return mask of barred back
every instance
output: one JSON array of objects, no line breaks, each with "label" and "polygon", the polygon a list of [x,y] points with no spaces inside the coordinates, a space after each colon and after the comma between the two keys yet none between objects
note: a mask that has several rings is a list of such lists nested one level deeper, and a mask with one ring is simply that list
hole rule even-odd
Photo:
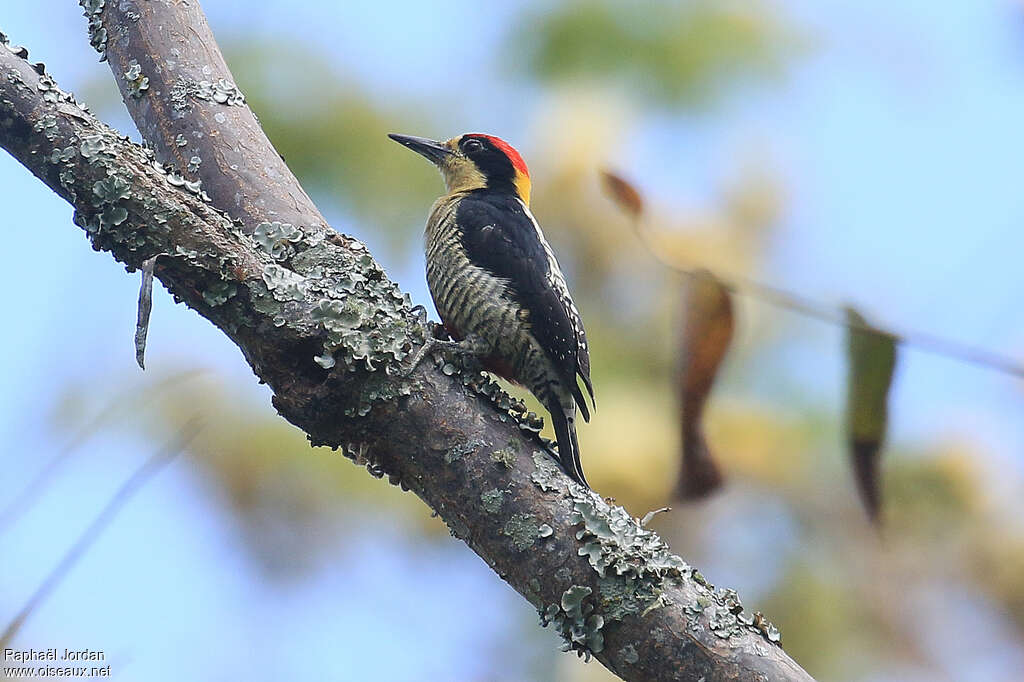
[{"label": "barred back", "polygon": [[470,261],[456,219],[456,212],[461,194],[444,196],[434,204],[425,232],[427,283],[442,321],[452,336],[461,339],[473,333],[490,344],[492,352],[486,364],[490,370],[529,389],[546,405],[553,403],[564,409],[573,409],[572,394],[561,383],[558,372],[544,350],[530,332],[529,313],[509,295],[507,282]]}]

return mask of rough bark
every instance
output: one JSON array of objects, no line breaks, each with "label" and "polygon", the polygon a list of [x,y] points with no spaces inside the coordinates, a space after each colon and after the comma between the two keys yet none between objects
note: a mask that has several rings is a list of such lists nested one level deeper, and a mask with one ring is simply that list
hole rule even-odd
[{"label": "rough bark", "polygon": [[[188,180],[200,180],[212,203],[251,229],[265,221],[326,228],[328,224],[264,134],[256,117],[246,104],[219,49],[198,2],[129,2],[106,2],[100,18],[107,37],[104,56],[123,95],[126,106],[144,140],[155,150],[158,160],[173,167]],[[145,78],[145,90],[139,88]]]},{"label": "rough bark", "polygon": [[[146,139],[165,161],[188,164],[184,156],[200,155],[201,188],[155,161],[153,152],[121,138],[82,108],[18,48],[0,48],[0,145],[76,208],[75,218],[96,249],[106,250],[131,269],[158,255],[156,276],[176,296],[219,327],[236,343],[257,376],[273,389],[275,408],[317,443],[339,447],[349,457],[415,492],[483,559],[563,634],[568,647],[595,658],[627,680],[811,680],[777,645],[777,633],[761,616],[744,613],[734,592],[714,588],[622,509],[569,481],[536,437],[536,420],[477,371],[436,355],[408,373],[408,357],[427,335],[424,317],[386,276],[359,241],[332,232],[261,133],[253,117],[227,84],[210,96],[202,83],[188,85],[210,65],[209,83],[231,79],[195,2],[111,3],[85,0],[93,44],[107,52],[125,97]],[[179,131],[192,131],[182,154],[177,148]]]}]

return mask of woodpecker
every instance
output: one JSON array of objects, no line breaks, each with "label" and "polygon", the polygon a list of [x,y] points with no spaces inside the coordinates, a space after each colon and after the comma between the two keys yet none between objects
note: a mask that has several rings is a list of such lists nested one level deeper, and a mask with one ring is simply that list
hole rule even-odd
[{"label": "woodpecker", "polygon": [[581,380],[594,406],[587,340],[583,323],[553,252],[529,207],[531,182],[527,166],[518,152],[505,141],[492,135],[468,133],[443,142],[391,133],[390,138],[427,158],[439,168],[448,192],[433,204],[425,229],[426,271],[428,286],[444,327],[462,351],[477,354],[486,370],[529,389],[550,413],[558,443],[559,460],[569,476],[589,488],[583,473],[575,427],[577,408],[587,422],[591,414],[577,379]]}]

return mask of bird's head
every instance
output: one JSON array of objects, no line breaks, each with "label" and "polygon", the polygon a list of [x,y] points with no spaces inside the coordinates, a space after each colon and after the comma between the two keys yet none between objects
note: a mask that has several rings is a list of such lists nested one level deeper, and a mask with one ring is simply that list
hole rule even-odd
[{"label": "bird's head", "polygon": [[438,167],[442,174],[449,192],[467,191],[484,188],[512,193],[528,205],[530,196],[530,181],[528,169],[520,154],[510,145],[498,137],[476,133],[466,133],[443,142],[417,137],[389,133],[390,138],[426,157]]}]

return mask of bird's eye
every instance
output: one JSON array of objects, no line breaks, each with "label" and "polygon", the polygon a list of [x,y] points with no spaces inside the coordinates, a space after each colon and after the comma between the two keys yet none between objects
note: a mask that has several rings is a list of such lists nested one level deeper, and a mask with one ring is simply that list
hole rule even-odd
[{"label": "bird's eye", "polygon": [[462,143],[462,148],[465,153],[475,153],[481,151],[483,148],[483,144],[478,140],[474,138],[471,138]]}]

